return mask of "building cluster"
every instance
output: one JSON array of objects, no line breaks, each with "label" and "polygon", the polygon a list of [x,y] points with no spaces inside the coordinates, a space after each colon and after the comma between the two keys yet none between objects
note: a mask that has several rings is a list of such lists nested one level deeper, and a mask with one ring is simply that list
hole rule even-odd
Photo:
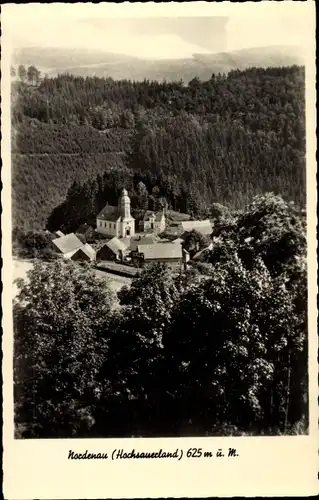
[{"label": "building cluster", "polygon": [[65,235],[60,231],[56,231],[56,238],[52,240],[53,249],[65,259],[68,260],[92,262],[96,259],[96,253],[92,246],[87,243],[83,243],[76,234],[72,233]]},{"label": "building cluster", "polygon": [[[78,228],[77,232],[65,235],[60,231],[56,232],[53,244],[56,251],[62,254],[65,259],[93,262],[92,261],[102,262],[115,261],[130,264],[136,267],[144,267],[147,263],[162,262],[173,268],[185,268],[190,258],[189,253],[183,247],[183,236],[194,229],[204,235],[209,235],[212,231],[210,220],[200,221],[189,221],[181,222],[182,236],[172,241],[166,240],[157,236],[166,229],[166,218],[163,211],[157,212],[147,211],[139,225],[139,230],[143,232],[136,235],[135,220],[131,214],[130,199],[127,192],[124,188],[119,198],[117,206],[106,205],[97,216],[95,230],[91,226],[84,224]],[[95,251],[90,244],[81,242],[88,240],[93,237],[95,232],[100,235],[109,238],[102,246]]]}]

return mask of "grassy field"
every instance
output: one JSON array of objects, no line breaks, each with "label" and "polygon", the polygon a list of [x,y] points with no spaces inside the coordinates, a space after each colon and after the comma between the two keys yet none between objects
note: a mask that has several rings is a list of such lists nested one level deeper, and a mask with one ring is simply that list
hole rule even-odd
[{"label": "grassy field", "polygon": [[[116,293],[125,285],[130,285],[132,279],[125,277],[119,276],[102,271],[95,270],[96,277],[102,278],[108,280],[111,287]],[[13,280],[20,278],[27,279],[27,272],[32,269],[33,265],[32,260],[17,259],[13,259]],[[15,284],[13,282],[13,298],[17,295],[18,290]]]}]

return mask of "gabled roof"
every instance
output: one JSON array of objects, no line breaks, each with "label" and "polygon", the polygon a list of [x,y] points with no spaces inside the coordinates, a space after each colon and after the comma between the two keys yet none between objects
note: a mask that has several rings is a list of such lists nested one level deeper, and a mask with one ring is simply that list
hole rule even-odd
[{"label": "gabled roof", "polygon": [[80,240],[74,233],[70,233],[70,234],[59,237],[53,240],[52,242],[63,254],[71,252],[76,250],[83,246],[83,244]]},{"label": "gabled roof", "polygon": [[96,255],[96,251],[94,250],[92,246],[87,243],[80,249],[83,250],[86,254],[87,256],[91,258],[91,260],[94,260]]},{"label": "gabled roof", "polygon": [[155,217],[155,220],[156,222],[160,222],[164,214],[163,211],[157,211],[159,212],[151,211],[146,211],[143,218],[143,221],[148,221],[151,216]]},{"label": "gabled roof", "polygon": [[116,237],[114,237],[106,243],[106,245],[112,252],[116,254],[120,251],[126,251],[127,249],[126,245],[119,239]]},{"label": "gabled roof", "polygon": [[181,222],[184,231],[189,232],[193,230],[195,230],[205,235],[211,234],[213,230],[212,227],[211,222],[208,220],[196,220],[194,221],[185,221]]},{"label": "gabled roof", "polygon": [[144,260],[168,259],[170,258],[174,259],[178,258],[182,258],[182,249],[181,245],[176,244],[172,243],[158,243],[150,245],[138,245],[138,252],[144,254]]},{"label": "gabled roof", "polygon": [[108,205],[106,205],[100,212],[97,216],[97,219],[114,222],[119,220],[120,218],[120,214],[118,209],[119,208],[114,206]]},{"label": "gabled roof", "polygon": [[71,257],[72,259],[79,255],[81,253],[87,256],[91,261],[95,259],[96,252],[95,251],[89,244],[85,244],[75,252],[73,256]]}]

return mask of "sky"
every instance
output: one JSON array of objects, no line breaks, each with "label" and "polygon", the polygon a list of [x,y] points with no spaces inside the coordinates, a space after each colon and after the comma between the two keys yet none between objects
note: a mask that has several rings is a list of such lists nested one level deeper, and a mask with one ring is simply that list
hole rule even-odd
[{"label": "sky", "polygon": [[[278,45],[305,46],[309,41],[311,18],[307,15],[300,15],[299,10],[294,7],[283,9],[266,8],[270,4],[278,4],[278,2],[264,2],[257,4],[265,9],[252,8],[244,11],[242,3],[239,9],[224,10],[229,20],[225,27],[226,35],[221,43],[211,44],[212,30],[207,28],[207,23],[203,22],[203,29],[198,22],[193,29],[190,24],[182,34],[178,28],[179,20],[175,16],[176,31],[170,22],[169,30],[162,14],[157,15],[156,29],[152,28],[151,22],[148,30],[136,28],[136,18],[141,11],[133,10],[131,19],[123,19],[124,9],[119,10],[117,5],[116,17],[108,8],[108,15],[96,9],[102,4],[92,5],[90,10],[79,10],[80,4],[48,4],[44,5],[28,4],[17,6],[10,4],[11,10],[4,11],[4,33],[10,37],[12,46],[16,48],[29,46],[56,47],[101,50],[108,52],[125,54],[148,59],[175,58],[191,57],[194,52],[204,53],[237,50],[245,48]],[[208,14],[223,15],[223,11],[216,6]],[[153,10],[148,10],[145,15],[158,14],[155,8],[158,4],[153,4]],[[165,16],[174,14],[173,10],[166,5]],[[189,16],[190,11],[179,10],[179,16]],[[197,16],[205,11],[197,5]],[[130,9],[126,4],[119,4],[125,7],[126,16]],[[280,2],[280,4],[292,4],[297,2]]]}]

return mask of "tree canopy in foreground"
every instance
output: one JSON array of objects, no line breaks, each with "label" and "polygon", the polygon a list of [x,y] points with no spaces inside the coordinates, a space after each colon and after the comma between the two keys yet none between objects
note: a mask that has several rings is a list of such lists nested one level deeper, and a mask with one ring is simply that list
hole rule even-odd
[{"label": "tree canopy in foreground", "polygon": [[90,270],[61,262],[38,264],[30,274],[28,284],[20,283],[21,292],[14,307],[15,349],[15,402],[17,427],[21,435],[28,437],[106,436],[159,436],[302,433],[307,431],[308,421],[306,224],[304,214],[278,197],[270,194],[258,197],[240,214],[232,218],[227,214],[214,228],[212,249],[205,253],[205,261],[191,265],[187,272],[173,273],[162,264],[146,267],[140,276],[134,278],[130,289],[124,289],[119,294],[121,308],[114,308],[112,296],[106,284],[93,277]]}]

